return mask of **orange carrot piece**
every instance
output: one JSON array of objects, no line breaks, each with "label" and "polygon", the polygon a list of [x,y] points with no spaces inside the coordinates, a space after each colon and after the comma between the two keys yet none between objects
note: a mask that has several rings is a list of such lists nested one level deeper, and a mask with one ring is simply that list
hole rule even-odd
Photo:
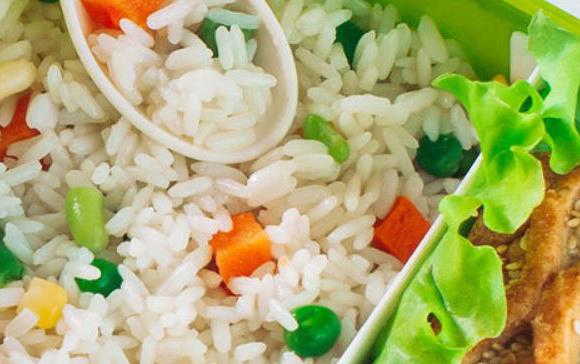
[{"label": "orange carrot piece", "polygon": [[5,127],[0,129],[0,162],[6,157],[6,152],[11,144],[37,136],[40,133],[35,129],[29,128],[26,122],[26,115],[31,98],[30,93],[22,96],[18,99],[14,114],[10,123]]},{"label": "orange carrot piece", "polygon": [[124,18],[127,18],[139,25],[145,28],[147,17],[160,8],[163,4],[165,0],[81,0],[88,14],[93,21],[98,24],[108,28],[119,28],[119,21]]},{"label": "orange carrot piece", "polygon": [[252,213],[245,213],[232,217],[233,227],[232,231],[225,233],[221,232],[215,235],[211,241],[211,245],[214,250],[215,258],[219,273],[227,284],[231,278],[242,276],[250,276],[258,267],[272,259],[271,250],[271,243],[267,234],[256,220]]},{"label": "orange carrot piece", "polygon": [[374,244],[375,247],[392,255],[404,263],[409,259],[431,226],[408,198],[404,197],[398,197],[392,209],[386,217],[375,227]]}]

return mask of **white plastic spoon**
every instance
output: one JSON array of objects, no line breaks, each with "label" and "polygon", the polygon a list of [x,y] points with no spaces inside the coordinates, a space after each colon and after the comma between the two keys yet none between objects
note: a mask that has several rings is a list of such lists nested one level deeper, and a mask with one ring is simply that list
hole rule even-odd
[{"label": "white plastic spoon", "polygon": [[286,40],[285,35],[275,16],[265,0],[240,0],[236,4],[238,10],[259,16],[263,22],[256,34],[256,39],[259,45],[255,63],[277,78],[278,83],[272,92],[272,103],[264,116],[263,129],[258,131],[258,140],[252,145],[244,149],[233,152],[219,152],[195,145],[190,141],[181,138],[152,123],[146,115],[128,101],[112,82],[103,66],[95,59],[86,38],[95,30],[95,26],[87,14],[80,0],[61,0],[61,4],[70,36],[78,54],[88,73],[102,93],[117,110],[140,131],[160,144],[185,156],[199,160],[223,163],[239,163],[257,158],[279,143],[287,133],[295,117],[298,97],[298,85],[296,68],[292,52]]}]

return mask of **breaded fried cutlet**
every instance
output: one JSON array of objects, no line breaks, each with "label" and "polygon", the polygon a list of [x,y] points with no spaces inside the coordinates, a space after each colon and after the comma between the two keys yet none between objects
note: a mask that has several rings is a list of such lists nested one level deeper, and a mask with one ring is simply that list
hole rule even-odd
[{"label": "breaded fried cutlet", "polygon": [[[580,167],[569,174],[560,178],[545,174],[548,188],[543,202],[533,213],[525,229],[509,236],[486,231],[476,224],[469,237],[475,239],[482,245],[487,238],[498,252],[504,263],[504,277],[508,306],[508,316],[505,330],[500,337],[482,342],[464,358],[463,363],[531,363],[570,364],[580,362],[580,354],[576,348],[580,343],[580,337],[573,331],[571,322],[566,328],[564,321],[575,315],[580,306],[575,304],[576,286],[578,286],[578,301],[580,305],[580,268],[565,269],[580,265],[580,257],[578,243],[580,236]],[[533,348],[531,358],[503,351],[502,361],[498,361],[499,353],[491,360],[493,348],[509,348],[516,337],[532,336]],[[565,345],[575,344],[562,352],[561,347],[563,338],[569,341]],[[552,329],[558,338],[548,336]],[[555,355],[556,350],[560,355]]]},{"label": "breaded fried cutlet", "polygon": [[569,363],[577,363],[580,358],[580,336],[575,324],[580,318],[580,265],[576,265],[557,274],[553,281],[547,285],[543,293],[532,322],[534,338],[534,356],[536,364]]}]

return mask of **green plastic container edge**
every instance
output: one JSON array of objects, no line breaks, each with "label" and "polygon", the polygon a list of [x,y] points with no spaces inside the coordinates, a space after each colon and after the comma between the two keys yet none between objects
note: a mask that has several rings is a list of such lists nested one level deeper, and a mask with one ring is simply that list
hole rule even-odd
[{"label": "green plastic container edge", "polygon": [[[394,4],[400,12],[403,20],[416,27],[422,14],[427,14],[433,18],[445,36],[456,39],[460,42],[481,79],[488,79],[499,73],[507,75],[509,71],[509,49],[511,34],[515,31],[525,32],[530,19],[537,11],[541,10],[561,26],[580,35],[580,20],[543,0],[375,0],[370,3]],[[447,228],[442,219],[438,218],[415,253],[392,283],[387,292],[348,347],[338,364],[346,364],[365,363],[379,333],[397,306],[400,297],[413,277],[428,257],[434,250]],[[457,190],[455,194],[464,194],[472,187],[475,174],[481,164],[481,157],[474,165]],[[486,46],[490,46],[498,52],[497,54],[485,51]],[[480,37],[481,42],[473,42],[474,36]],[[474,11],[478,17],[464,15]],[[446,12],[452,6],[456,13]],[[465,26],[468,31],[460,31]],[[464,10],[459,12],[459,17],[455,15],[460,10]]]},{"label": "green plastic container edge", "polygon": [[533,15],[540,9],[547,15],[563,27],[573,32],[580,34],[580,20],[543,0],[371,0],[370,3],[392,4],[396,6],[405,22],[414,27],[418,25],[421,15],[426,14],[433,18],[445,37],[452,38],[460,43],[480,79],[484,80],[489,79],[497,74],[509,75],[509,65],[510,43],[511,36],[514,31],[526,32],[528,23]]}]

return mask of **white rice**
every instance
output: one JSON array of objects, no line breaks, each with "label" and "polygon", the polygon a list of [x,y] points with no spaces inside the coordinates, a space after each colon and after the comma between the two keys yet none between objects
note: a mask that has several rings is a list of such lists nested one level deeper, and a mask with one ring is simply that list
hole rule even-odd
[{"label": "white rice", "polygon": [[[209,7],[219,7],[229,3],[196,3],[186,0],[179,0],[170,3],[150,16],[147,22],[150,29],[159,31],[159,36],[153,37],[128,19],[123,19],[120,25],[123,33],[115,38],[104,34],[95,34],[91,36],[93,50],[96,55],[107,67],[111,78],[116,85],[135,106],[139,106],[152,121],[175,135],[192,140],[197,145],[218,151],[236,151],[247,147],[261,136],[258,132],[263,124],[265,112],[270,104],[272,90],[277,84],[276,78],[266,73],[259,67],[251,63],[256,51],[257,42],[247,43],[239,26],[233,26],[229,30],[224,26],[217,28],[216,39],[218,54],[214,54],[191,30],[201,26]],[[72,111],[75,105],[71,100],[68,110]],[[71,98],[66,94],[65,99]]]},{"label": "white rice", "polygon": [[[7,247],[28,266],[25,278],[0,290],[0,339],[0,363],[115,363],[232,362],[335,363],[402,267],[393,257],[372,247],[373,224],[389,212],[397,196],[407,195],[429,219],[435,218],[437,201],[457,188],[458,179],[435,180],[417,172],[413,163],[419,139],[425,134],[434,140],[442,133],[454,132],[466,149],[477,143],[462,110],[451,96],[425,86],[443,70],[470,70],[451,41],[443,39],[430,18],[423,17],[417,33],[401,22],[394,6],[350,8],[347,2],[328,0],[323,4],[299,0],[275,1],[274,8],[295,52],[301,85],[299,112],[291,134],[279,146],[256,160],[236,167],[189,160],[162,147],[138,133],[105,102],[76,59],[57,4],[44,5],[36,1],[0,1],[0,57],[33,60],[39,73],[33,87],[36,92],[27,114],[27,123],[41,132],[41,136],[11,146],[8,154],[20,157],[0,163],[0,217]],[[209,8],[233,3],[229,0],[177,1],[149,17],[148,27],[162,30],[154,37],[126,19],[121,22],[122,33],[117,38],[103,34],[91,39],[97,58],[106,63],[121,90],[164,128],[215,149],[234,150],[254,142],[275,80],[251,63],[259,43],[245,42],[238,28],[219,30],[223,58],[215,58],[190,29],[203,20]],[[78,248],[70,236],[64,211],[66,191],[72,186],[92,186],[105,194],[106,230],[112,235],[110,247],[101,256],[117,263],[124,284],[107,298],[79,291],[74,278],[94,279],[99,272],[89,264],[95,257],[86,249]],[[209,243],[214,233],[232,230],[232,215],[253,210],[271,240],[275,261],[264,264],[249,277],[234,278],[229,284],[232,296],[222,288],[222,279],[210,264],[213,254]],[[290,310],[309,303],[327,305],[341,317],[342,333],[337,345],[322,358],[303,360],[286,349],[281,331],[298,327]],[[15,312],[32,275],[59,283],[68,293],[68,303],[54,332],[37,329],[29,311]],[[316,112],[329,119],[348,142],[352,156],[340,165],[321,142],[302,139],[299,130],[306,115]],[[352,18],[357,22],[372,29],[358,45],[354,70],[350,68],[342,47],[335,43],[336,27]],[[10,123],[17,97],[0,101],[0,126]],[[196,97],[198,102],[178,100],[183,92]],[[40,160],[50,166],[43,172]]]},{"label": "white rice", "polygon": [[24,294],[24,290],[21,288],[2,288],[0,291],[0,308],[4,309],[7,308],[17,306]]}]

